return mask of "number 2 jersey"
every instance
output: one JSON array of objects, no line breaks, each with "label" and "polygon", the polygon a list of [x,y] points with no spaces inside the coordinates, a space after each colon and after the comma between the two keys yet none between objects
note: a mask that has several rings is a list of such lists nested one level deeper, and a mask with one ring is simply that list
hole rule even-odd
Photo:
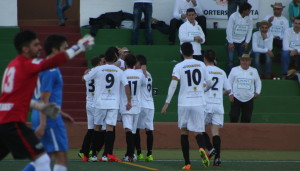
[{"label": "number 2 jersey", "polygon": [[11,122],[25,122],[28,114],[30,101],[33,96],[34,89],[35,89],[39,72],[48,69],[64,64],[67,61],[68,57],[64,52],[62,52],[49,59],[45,60],[37,59],[29,59],[21,55],[18,56],[9,63],[5,70],[2,82],[1,94],[0,99],[0,124]]},{"label": "number 2 jersey", "polygon": [[212,86],[209,90],[205,92],[205,96],[207,104],[206,107],[206,111],[207,113],[220,114],[224,114],[223,99],[223,90],[230,90],[231,88],[225,72],[221,69],[215,66],[207,66],[206,69],[212,80]]},{"label": "number 2 jersey", "polygon": [[200,61],[198,61],[194,59],[185,59],[185,60],[179,63],[174,67],[173,71],[172,76],[178,78],[180,81],[180,88],[178,100],[178,106],[195,106],[204,105],[206,104],[204,96],[204,80],[207,84],[211,84],[211,80],[206,70],[206,67],[204,63]]},{"label": "number 2 jersey", "polygon": [[113,65],[105,64],[107,65],[98,66],[92,69],[88,74],[84,75],[84,80],[86,81],[90,81],[93,79],[95,80],[94,107],[98,108],[99,109],[119,109],[120,101],[120,90],[121,82],[124,86],[128,84],[128,82],[123,71],[119,68],[117,66]]}]

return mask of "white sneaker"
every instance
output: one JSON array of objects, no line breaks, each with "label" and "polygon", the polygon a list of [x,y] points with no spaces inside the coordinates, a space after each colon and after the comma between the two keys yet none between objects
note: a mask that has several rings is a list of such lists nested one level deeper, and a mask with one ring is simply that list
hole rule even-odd
[{"label": "white sneaker", "polygon": [[134,163],[135,162],[137,161],[137,157],[136,154],[134,154],[133,159]]},{"label": "white sneaker", "polygon": [[102,157],[101,161],[104,162],[108,162],[108,160],[107,156],[102,156]]},{"label": "white sneaker", "polygon": [[90,157],[90,161],[94,162],[98,161],[98,160],[97,156],[92,156],[94,157]]},{"label": "white sneaker", "polygon": [[125,156],[122,160],[122,161],[127,162],[133,162],[133,158],[129,157],[130,156]]}]

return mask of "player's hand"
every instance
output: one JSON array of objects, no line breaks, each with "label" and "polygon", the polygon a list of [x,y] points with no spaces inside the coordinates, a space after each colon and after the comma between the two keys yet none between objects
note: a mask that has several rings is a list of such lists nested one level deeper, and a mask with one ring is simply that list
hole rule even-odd
[{"label": "player's hand", "polygon": [[53,119],[55,119],[60,111],[60,108],[54,103],[47,103],[49,104],[44,104],[43,108],[40,110],[42,113],[49,117]]},{"label": "player's hand", "polygon": [[61,112],[63,118],[67,121],[68,121],[73,124],[74,122],[74,118],[72,117],[68,114],[64,112]]},{"label": "player's hand", "polygon": [[83,47],[83,51],[90,50],[95,43],[94,42],[94,37],[89,34],[86,35],[78,41],[78,45]]},{"label": "player's hand", "polygon": [[235,96],[231,95],[229,97],[230,102],[234,103],[232,102],[234,102],[234,97]]},{"label": "player's hand", "polygon": [[274,20],[274,16],[273,16],[269,18],[268,21],[270,23]]},{"label": "player's hand", "polygon": [[194,6],[194,7],[198,5],[197,4],[196,0],[191,0],[191,1]]},{"label": "player's hand", "polygon": [[245,42],[242,46],[246,49],[244,50],[248,49],[248,46],[249,44]]},{"label": "player's hand", "polygon": [[268,54],[271,56],[269,57],[274,57],[274,55],[272,51],[270,50],[269,49]]},{"label": "player's hand", "polygon": [[297,50],[291,50],[290,52],[290,56],[294,56],[298,54]]},{"label": "player's hand", "polygon": [[166,103],[165,103],[161,111],[161,113],[165,115],[167,111],[168,105],[170,104]]},{"label": "player's hand", "polygon": [[126,109],[127,111],[131,109],[132,107],[131,101],[129,101],[126,106]]},{"label": "player's hand", "polygon": [[255,93],[254,96],[254,98],[256,98],[260,95],[256,93]]},{"label": "player's hand", "polygon": [[44,125],[42,125],[40,124],[35,131],[36,132],[34,132],[37,137],[37,138],[41,139],[43,136],[44,135],[46,126]]},{"label": "player's hand", "polygon": [[228,51],[232,51],[234,48],[234,44],[233,43],[229,43],[228,46]]}]

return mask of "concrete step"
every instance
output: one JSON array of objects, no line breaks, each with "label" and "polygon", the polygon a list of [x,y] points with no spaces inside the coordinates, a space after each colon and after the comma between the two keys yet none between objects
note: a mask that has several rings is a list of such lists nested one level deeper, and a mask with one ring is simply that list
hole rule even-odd
[{"label": "concrete step", "polygon": [[56,19],[32,19],[28,20],[24,19],[23,20],[19,20],[18,23],[19,26],[56,26],[60,27],[64,28],[62,27],[74,26],[79,27],[79,21],[74,19],[67,20],[65,23],[66,26],[59,26],[58,20]]},{"label": "concrete step", "polygon": [[85,101],[86,99],[86,92],[64,92],[63,95],[63,100],[66,101],[74,101],[72,100],[81,101]]},{"label": "concrete step", "polygon": [[76,76],[78,75],[74,76],[64,76],[63,74],[63,78],[65,86],[69,84],[79,84],[83,86],[84,87],[85,87],[85,83],[82,79],[82,76]]},{"label": "concrete step", "polygon": [[60,67],[60,69],[63,75],[66,76],[83,76],[84,72],[88,69],[85,67],[76,67],[66,66],[62,66],[64,67]]},{"label": "concrete step", "polygon": [[64,84],[64,88],[63,89],[64,92],[84,92],[86,91],[85,86],[85,84],[72,84],[66,83],[68,84]]}]

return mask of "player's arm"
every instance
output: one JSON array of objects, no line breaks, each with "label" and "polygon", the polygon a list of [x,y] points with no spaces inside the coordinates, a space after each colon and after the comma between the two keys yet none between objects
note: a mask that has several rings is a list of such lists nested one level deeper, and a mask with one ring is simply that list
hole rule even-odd
[{"label": "player's arm", "polygon": [[61,114],[63,118],[64,119],[72,123],[74,123],[74,118],[69,115],[69,114],[62,111],[61,110]]},{"label": "player's arm", "polygon": [[166,114],[168,106],[174,94],[177,87],[177,86],[179,79],[177,77],[173,76],[172,80],[169,87],[168,92],[167,98],[165,103],[163,107],[161,112],[162,114]]},{"label": "player's arm", "polygon": [[132,108],[131,99],[131,94],[129,85],[128,84],[124,86],[125,90],[126,98],[127,96],[127,101],[126,110],[130,110]]},{"label": "player's arm", "polygon": [[57,114],[59,113],[60,109],[56,104],[52,103],[50,103],[46,104],[40,101],[31,100],[30,103],[30,107],[33,109],[39,110],[40,111],[47,116],[49,116],[51,118],[56,118]]},{"label": "player's arm", "polygon": [[[46,127],[46,122],[47,116],[41,112],[40,113],[40,123],[36,130],[35,131],[36,136],[39,138],[40,138],[44,135]],[[51,93],[49,92],[42,92],[41,95],[41,101],[46,104],[50,103],[49,102],[50,97]]]},{"label": "player's arm", "polygon": [[147,68],[146,65],[142,65],[141,68],[145,77],[147,78],[148,76],[147,72]]},{"label": "player's arm", "polygon": [[88,73],[83,76],[83,78],[85,81],[89,81],[95,78],[97,74],[98,70],[97,67],[92,69],[88,72]]}]

